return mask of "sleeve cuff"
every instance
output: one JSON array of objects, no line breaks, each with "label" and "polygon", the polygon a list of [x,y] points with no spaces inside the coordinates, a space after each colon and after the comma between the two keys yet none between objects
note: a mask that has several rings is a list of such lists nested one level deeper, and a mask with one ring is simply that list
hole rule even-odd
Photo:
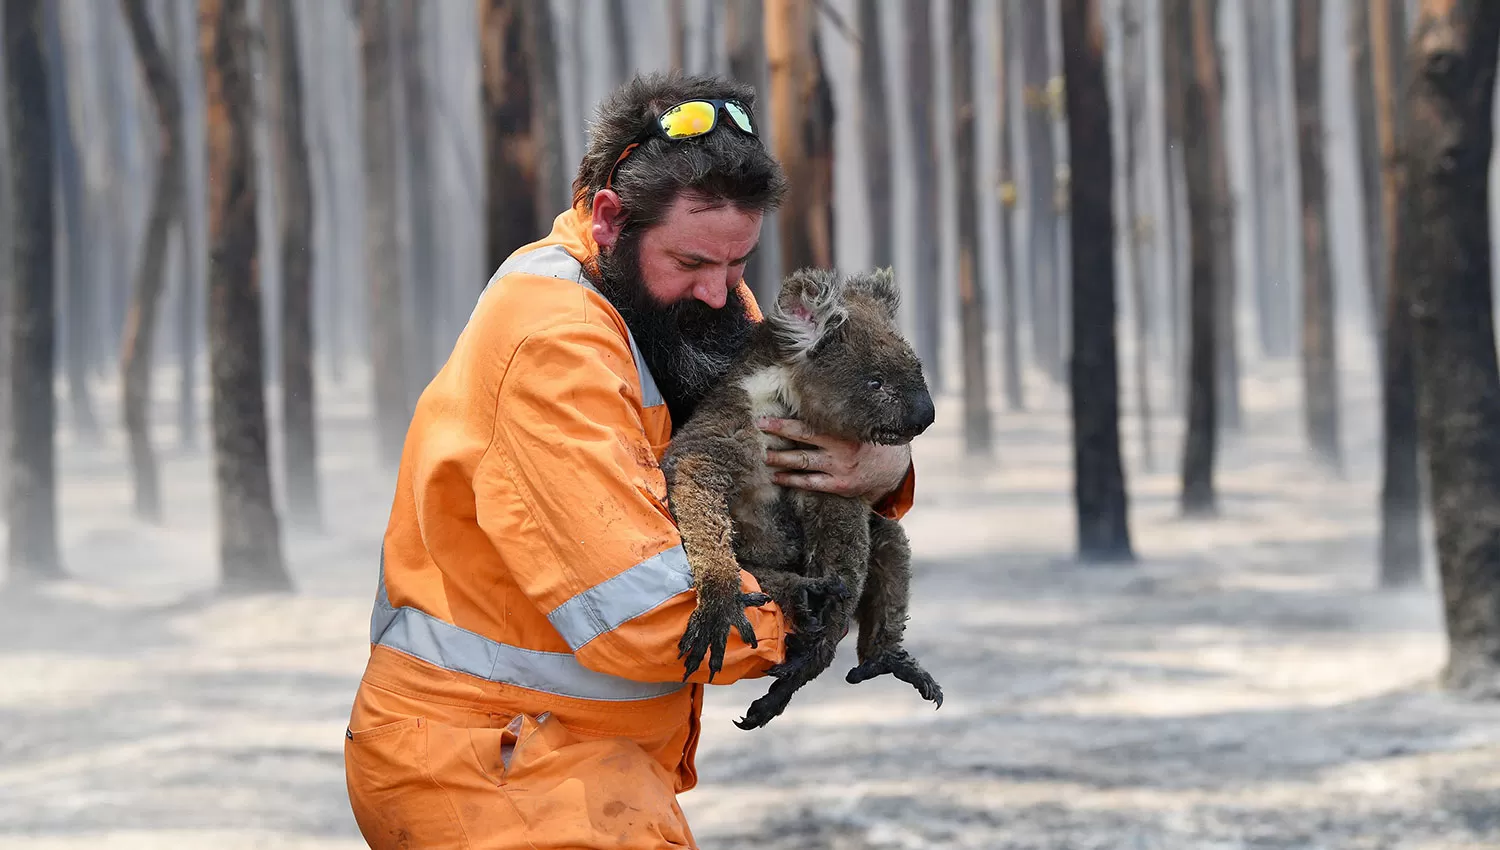
[{"label": "sleeve cuff", "polygon": [[915,470],[914,461],[909,466],[906,474],[899,486],[873,505],[872,509],[881,516],[894,520],[900,520],[910,509],[914,501],[915,489]]}]

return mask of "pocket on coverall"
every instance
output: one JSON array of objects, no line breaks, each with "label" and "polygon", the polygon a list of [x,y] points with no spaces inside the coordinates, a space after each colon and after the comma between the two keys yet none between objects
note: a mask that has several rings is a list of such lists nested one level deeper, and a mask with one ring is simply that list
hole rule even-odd
[{"label": "pocket on coverall", "polygon": [[354,816],[364,839],[375,850],[466,846],[463,831],[440,786],[433,780],[428,767],[428,721],[421,717],[411,717],[361,731],[346,731],[345,749],[347,787]]}]

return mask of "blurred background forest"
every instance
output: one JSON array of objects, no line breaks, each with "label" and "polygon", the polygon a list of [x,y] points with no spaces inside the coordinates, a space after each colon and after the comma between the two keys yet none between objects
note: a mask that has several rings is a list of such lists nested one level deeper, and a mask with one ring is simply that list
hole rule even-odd
[{"label": "blurred background forest", "polygon": [[[300,635],[311,646],[343,645],[321,663],[328,682],[273,677],[273,686],[318,692],[318,716],[336,724],[353,693],[378,544],[410,408],[460,333],[489,274],[566,208],[594,104],[634,72],[679,70],[732,75],[756,86],[759,127],[792,178],[788,204],[768,220],[747,278],[764,300],[795,267],[894,265],[904,293],[903,320],[940,402],[940,428],[918,448],[919,490],[942,517],[927,532],[935,591],[961,581],[954,569],[1010,572],[988,601],[1104,592],[1067,577],[1077,564],[1115,563],[1167,593],[1189,550],[1229,571],[1292,563],[1340,589],[1327,605],[1372,604],[1423,636],[1416,665],[1459,696],[1500,696],[1500,411],[1491,292],[1493,83],[1500,19],[1487,3],[1361,0],[3,0],[5,121],[0,147],[0,356],[9,585],[34,610],[0,633],[10,677],[38,677],[3,706],[70,701],[98,686],[99,667],[61,664],[64,648],[155,646],[143,623],[189,617],[184,658],[240,643],[256,621],[232,600],[238,593],[294,590],[303,599],[273,616],[340,624]],[[1496,716],[1444,703],[1436,711],[1494,763]],[[18,752],[42,760],[98,718],[24,715],[46,732]],[[78,812],[37,798],[0,814],[21,832],[43,834]],[[348,835],[337,804],[319,809],[310,832]],[[1343,548],[1288,550],[1322,522]],[[1281,621],[1257,625],[1289,640],[1318,641]],[[1247,562],[1230,551],[1242,537],[1260,553]],[[1495,812],[1464,829],[1494,836]],[[1361,646],[1373,664],[1398,643]],[[961,559],[943,547],[957,538],[974,544]],[[1038,590],[1037,564],[1063,583]],[[1371,634],[1355,615],[1335,631]],[[332,781],[327,752],[312,773]],[[90,779],[59,779],[81,795]]]}]

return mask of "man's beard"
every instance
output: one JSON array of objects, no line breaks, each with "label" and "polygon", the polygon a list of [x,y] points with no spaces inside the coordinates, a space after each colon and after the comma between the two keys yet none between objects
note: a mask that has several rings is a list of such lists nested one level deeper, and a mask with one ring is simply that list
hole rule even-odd
[{"label": "man's beard", "polygon": [[690,297],[669,306],[658,303],[650,294],[640,270],[639,255],[641,233],[623,233],[611,251],[597,256],[598,290],[619,311],[636,342],[667,405],[675,429],[686,422],[694,410],[742,356],[754,325],[737,290],[730,290],[725,306],[717,309]]}]

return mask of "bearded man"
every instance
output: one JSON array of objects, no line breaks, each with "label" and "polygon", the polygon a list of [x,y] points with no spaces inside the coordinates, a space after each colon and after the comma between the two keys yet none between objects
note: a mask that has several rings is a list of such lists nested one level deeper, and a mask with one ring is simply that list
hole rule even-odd
[{"label": "bearded man", "polygon": [[[696,784],[694,763],[707,665],[684,682],[677,646],[697,602],[658,464],[672,432],[728,369],[760,314],[742,274],[759,241],[763,215],[781,201],[786,180],[753,123],[753,90],[718,78],[673,75],[635,78],[601,104],[574,186],[574,202],[544,239],[518,249],[492,276],[450,357],[421,396],[410,424],[382,551],[368,662],[346,730],[345,761],[349,796],[359,827],[371,847],[648,848],[696,846],[675,797]],[[812,433],[796,421],[764,425],[809,447],[768,456],[780,483],[861,497],[886,516],[899,517],[910,506],[913,486],[909,447],[850,444]],[[750,601],[753,646],[731,633],[717,684],[761,675],[784,659],[784,636],[797,628],[776,605]],[[742,591],[757,594],[755,578],[741,571]]]}]

